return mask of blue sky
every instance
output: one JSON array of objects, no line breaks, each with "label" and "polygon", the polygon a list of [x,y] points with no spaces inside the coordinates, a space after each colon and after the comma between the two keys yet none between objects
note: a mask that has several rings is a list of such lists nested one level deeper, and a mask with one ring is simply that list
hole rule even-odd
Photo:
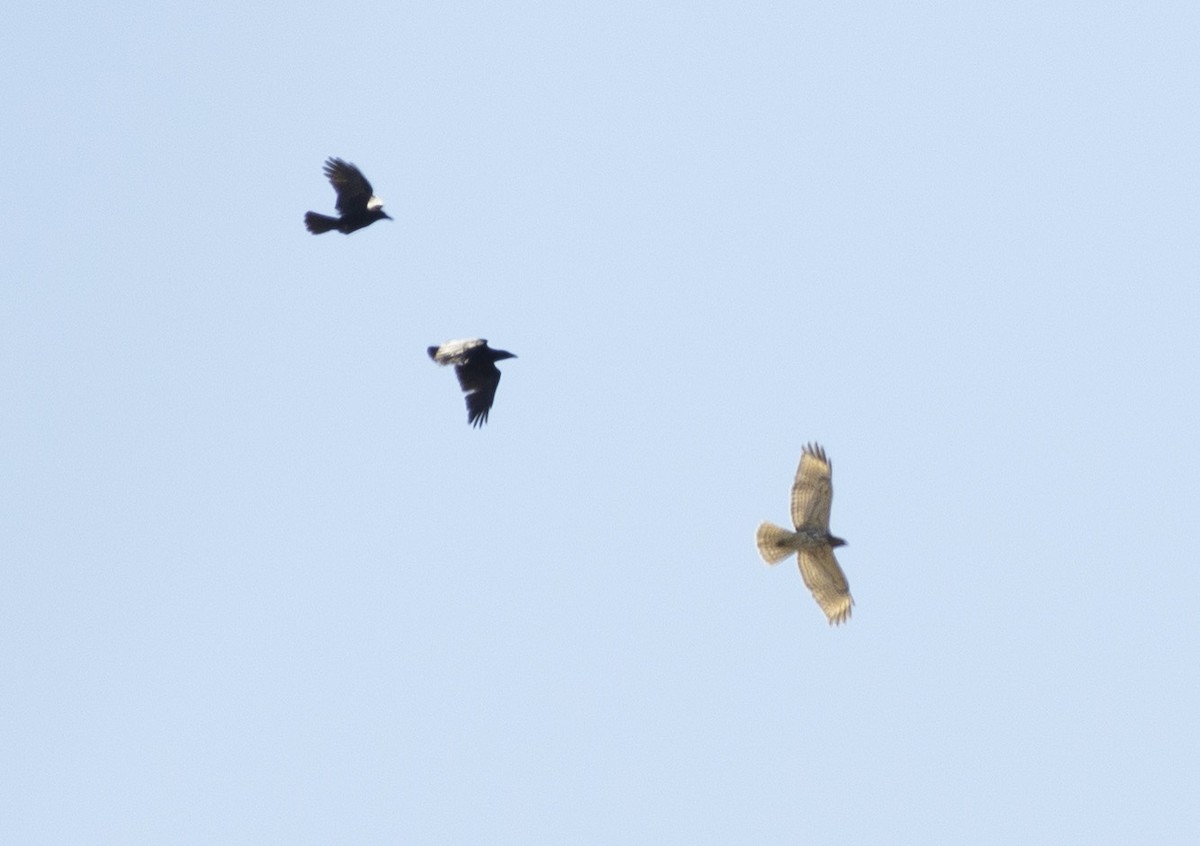
[{"label": "blue sky", "polygon": [[[1198,11],[1187,4],[631,3],[232,4],[19,5],[0,32],[5,282],[0,287],[0,702],[0,841],[16,843],[1194,843],[1200,835],[1198,443]],[[784,522],[794,467],[806,441],[823,443],[834,465],[833,529],[857,604],[849,625],[830,630],[792,565],[766,568],[752,542],[759,521]],[[472,431],[453,375],[428,361],[426,345],[476,335],[512,352],[488,426]],[[307,234],[301,215],[334,205],[320,165],[331,154],[359,164],[395,219],[348,236]]]}]

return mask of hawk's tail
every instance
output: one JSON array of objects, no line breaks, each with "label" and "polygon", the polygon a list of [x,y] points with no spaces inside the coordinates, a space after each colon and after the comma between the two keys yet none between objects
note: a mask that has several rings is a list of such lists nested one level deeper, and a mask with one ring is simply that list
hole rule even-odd
[{"label": "hawk's tail", "polygon": [[320,234],[331,230],[337,228],[339,221],[335,218],[309,211],[304,218],[307,229],[314,234]]},{"label": "hawk's tail", "polygon": [[797,551],[792,542],[796,534],[769,522],[764,522],[757,528],[756,541],[760,554],[767,563],[773,565],[778,563]]}]

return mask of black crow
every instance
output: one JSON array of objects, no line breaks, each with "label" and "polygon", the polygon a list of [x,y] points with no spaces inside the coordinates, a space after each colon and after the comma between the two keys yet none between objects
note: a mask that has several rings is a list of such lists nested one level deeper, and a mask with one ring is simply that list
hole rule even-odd
[{"label": "black crow", "polygon": [[465,395],[469,423],[476,428],[487,421],[489,411],[493,404],[501,373],[494,363],[500,360],[517,357],[510,352],[489,348],[485,339],[451,340],[439,346],[429,346],[427,351],[432,360],[441,365],[454,365],[459,383]]},{"label": "black crow", "polygon": [[340,216],[336,218],[310,211],[305,214],[305,225],[312,234],[320,234],[335,229],[346,234],[367,226],[380,219],[393,219],[382,210],[382,201],[373,194],[372,186],[357,167],[331,156],[324,164],[324,173],[331,183],[337,195],[336,206]]}]

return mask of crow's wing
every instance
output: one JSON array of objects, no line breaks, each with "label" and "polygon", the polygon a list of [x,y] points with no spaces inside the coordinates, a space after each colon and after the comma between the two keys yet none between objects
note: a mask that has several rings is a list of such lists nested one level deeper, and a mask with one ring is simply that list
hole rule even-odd
[{"label": "crow's wing", "polygon": [[487,421],[489,411],[493,404],[498,385],[502,374],[494,363],[489,361],[478,361],[456,365],[456,374],[461,387],[465,394],[469,423],[473,426],[480,426]]},{"label": "crow's wing", "polygon": [[372,186],[357,167],[340,159],[331,157],[324,165],[324,172],[337,194],[336,209],[343,214],[364,212],[373,196]]}]

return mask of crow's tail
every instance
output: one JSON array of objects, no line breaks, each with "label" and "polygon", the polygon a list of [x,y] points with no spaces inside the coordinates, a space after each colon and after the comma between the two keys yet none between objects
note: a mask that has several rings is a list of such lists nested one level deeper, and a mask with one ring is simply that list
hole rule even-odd
[{"label": "crow's tail", "polygon": [[312,234],[320,234],[337,228],[339,221],[335,218],[309,211],[305,215],[304,221],[307,228]]}]

